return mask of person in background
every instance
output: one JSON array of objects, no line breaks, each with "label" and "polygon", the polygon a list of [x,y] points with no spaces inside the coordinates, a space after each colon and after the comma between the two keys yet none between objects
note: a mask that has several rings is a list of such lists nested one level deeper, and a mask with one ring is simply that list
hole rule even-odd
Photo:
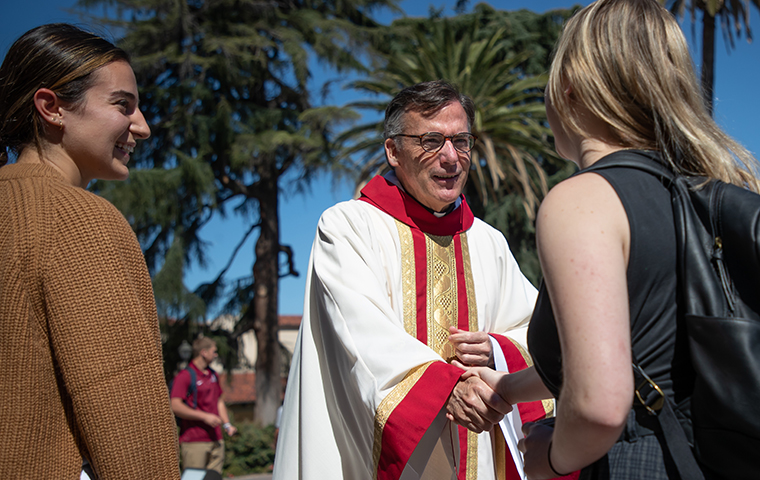
[{"label": "person in background", "polygon": [[[200,337],[193,342],[193,356],[187,368],[179,372],[174,379],[170,394],[172,411],[181,419],[179,439],[183,469],[193,468],[213,470],[221,474],[224,461],[224,444],[222,430],[232,437],[238,430],[230,423],[218,377],[210,365],[218,356],[216,342],[208,337]],[[194,378],[195,386],[190,385]]]},{"label": "person in background", "polygon": [[[149,138],[150,130],[139,108],[139,93],[127,53],[102,38],[67,24],[47,24],[28,31],[11,46],[0,68],[0,166],[0,199],[0,326],[4,333],[0,345],[5,363],[0,372],[1,437],[8,440],[0,455],[0,478],[79,479],[85,459],[98,479],[179,479],[176,429],[163,376],[162,347],[151,282],[140,246],[128,222],[109,202],[85,189],[91,180],[125,180],[129,174],[127,165],[138,140]],[[10,153],[16,162],[7,164]]]},{"label": "person in background", "polygon": [[634,396],[634,361],[657,383],[673,405],[688,436],[691,432],[689,401],[693,382],[684,326],[677,319],[677,246],[670,191],[656,176],[633,168],[613,167],[586,173],[586,168],[615,162],[617,154],[636,155],[644,162],[662,163],[677,173],[699,175],[758,190],[758,162],[716,125],[705,108],[685,39],[674,17],[655,0],[598,0],[577,13],[565,26],[552,63],[546,94],[546,107],[558,154],[577,164],[581,171],[554,187],[543,201],[537,219],[537,243],[544,278],[527,338],[536,366],[508,376],[476,368],[465,374],[481,377],[510,404],[542,398],[558,397],[555,428],[536,423],[523,426],[527,437],[520,443],[529,480],[545,479],[582,468],[580,479],[679,479],[657,421]]},{"label": "person in background", "polygon": [[[510,408],[479,378],[461,379],[462,371],[448,362],[458,359],[461,363],[513,371],[525,367],[523,344],[537,291],[522,274],[502,234],[474,216],[462,194],[471,166],[471,153],[477,138],[470,132],[474,122],[474,106],[471,99],[443,80],[413,85],[399,92],[386,109],[384,142],[387,161],[394,171],[371,180],[362,190],[362,198],[338,204],[322,214],[312,250],[303,316],[287,386],[274,470],[274,479],[328,479],[465,478],[492,479],[504,472],[518,479],[521,462],[512,455],[498,424]],[[527,416],[516,422],[546,416],[542,402],[537,402]],[[470,427],[475,434],[453,422]]]}]

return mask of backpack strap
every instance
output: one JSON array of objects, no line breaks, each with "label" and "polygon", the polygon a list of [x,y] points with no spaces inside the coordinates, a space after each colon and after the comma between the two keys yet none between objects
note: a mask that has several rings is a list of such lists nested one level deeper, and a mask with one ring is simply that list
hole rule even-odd
[{"label": "backpack strap", "polygon": [[696,460],[682,426],[676,416],[669,399],[660,388],[644,371],[637,363],[634,356],[633,370],[634,374],[635,398],[633,403],[639,402],[647,411],[651,415],[655,416],[664,442],[674,462],[682,480],[704,480],[704,476]]},{"label": "backpack strap", "polygon": [[197,388],[197,377],[195,372],[189,364],[185,370],[187,370],[190,376],[190,383],[188,386],[188,390],[187,394],[188,396],[192,394],[193,404],[188,406],[196,410],[198,405],[197,396],[198,395]]},{"label": "backpack strap", "polygon": [[[582,173],[609,168],[617,168],[619,167],[632,168],[646,172],[658,177],[661,181],[668,180],[664,183],[667,188],[675,180],[675,174],[659,160],[659,156],[654,152],[642,150],[620,150],[607,156],[603,159],[580,171]],[[642,157],[648,158],[653,161],[645,161]]]}]

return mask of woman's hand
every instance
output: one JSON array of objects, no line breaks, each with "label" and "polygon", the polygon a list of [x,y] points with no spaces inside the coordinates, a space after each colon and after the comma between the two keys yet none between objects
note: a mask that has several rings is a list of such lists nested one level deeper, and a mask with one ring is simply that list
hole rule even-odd
[{"label": "woman's hand", "polygon": [[502,372],[496,371],[490,368],[484,367],[472,367],[468,368],[455,360],[451,364],[467,371],[460,377],[464,380],[473,377],[479,378],[503,399],[507,403],[511,405],[518,403],[511,400],[509,383],[510,384],[509,374]]},{"label": "woman's hand", "polygon": [[506,400],[506,396],[504,395],[506,388],[507,382],[506,378],[508,374],[504,372],[500,372],[486,367],[470,367],[461,377],[465,379],[472,377],[477,377],[481,379],[490,387]]},{"label": "woman's hand", "polygon": [[479,378],[471,375],[465,380],[462,376],[455,386],[446,404],[447,411],[446,415],[447,419],[465,427],[476,433],[489,430],[501,420],[503,416],[512,410],[512,406],[506,402],[495,392]]},{"label": "woman's hand", "polygon": [[553,434],[553,428],[550,426],[529,422],[522,425],[522,430],[525,437],[518,441],[518,449],[523,453],[524,461],[524,470],[529,480],[533,480],[552,479],[557,477],[549,465],[548,458],[548,450]]},{"label": "woman's hand", "polygon": [[[502,415],[509,413],[512,409],[512,404],[504,399],[504,397],[495,387],[502,378],[506,376],[505,373],[495,371],[487,367],[467,367],[457,360],[453,360],[451,364],[465,371],[460,378],[460,383],[465,385],[476,381],[475,385],[483,385],[482,392],[488,393],[478,395],[485,399],[484,403]],[[446,415],[449,420],[460,424],[474,431],[477,431],[466,424],[461,422],[461,420],[454,415],[455,410],[450,408]],[[495,424],[502,419],[500,416],[496,421],[491,423]],[[454,397],[457,389],[455,388],[452,398]],[[490,428],[482,428],[481,426],[480,430],[487,430]]]}]

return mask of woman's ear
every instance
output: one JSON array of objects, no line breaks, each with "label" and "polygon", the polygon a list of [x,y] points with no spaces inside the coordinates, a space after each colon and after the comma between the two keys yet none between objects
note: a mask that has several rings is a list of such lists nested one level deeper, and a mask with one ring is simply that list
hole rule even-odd
[{"label": "woman's ear", "polygon": [[41,88],[36,91],[33,98],[35,107],[38,112],[46,124],[62,130],[63,128],[63,111],[61,102],[53,91],[46,88]]},{"label": "woman's ear", "polygon": [[569,100],[574,100],[574,92],[573,88],[571,84],[567,84],[565,87],[564,92],[565,97]]}]

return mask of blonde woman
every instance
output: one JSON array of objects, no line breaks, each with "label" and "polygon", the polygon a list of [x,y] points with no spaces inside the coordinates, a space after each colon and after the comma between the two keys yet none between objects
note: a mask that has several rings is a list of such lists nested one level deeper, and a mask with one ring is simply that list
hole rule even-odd
[{"label": "blonde woman", "polygon": [[599,0],[582,10],[568,22],[557,47],[547,88],[546,108],[559,155],[577,164],[581,171],[552,189],[542,204],[537,221],[538,250],[545,277],[530,326],[528,342],[536,367],[509,376],[484,369],[473,369],[464,375],[479,375],[510,403],[554,397],[558,398],[556,426],[525,425],[526,438],[520,442],[529,479],[551,478],[581,469],[581,479],[679,479],[668,452],[659,441],[656,422],[634,403],[632,356],[672,400],[683,425],[688,428],[691,374],[681,326],[676,321],[676,240],[669,192],[655,176],[633,169],[613,168],[583,173],[586,168],[599,162],[613,162],[617,151],[640,151],[642,158],[661,162],[678,172],[702,175],[758,190],[758,182],[749,172],[757,169],[755,158],[718,128],[705,110],[685,40],[674,18],[654,0]]},{"label": "blonde woman", "polygon": [[[0,437],[8,440],[0,455],[0,478],[79,480],[85,459],[90,463],[97,479],[179,479],[175,424],[163,375],[160,337],[150,279],[139,244],[127,221],[110,203],[84,189],[92,179],[125,180],[129,173],[127,165],[136,142],[151,135],[140,109],[136,81],[126,53],[105,40],[67,24],[49,24],[28,31],[11,46],[0,69],[0,166],[0,199],[0,326],[4,332],[0,345],[4,361],[0,374],[0,405],[3,410]],[[9,152],[17,155],[16,162],[6,165]]]}]

